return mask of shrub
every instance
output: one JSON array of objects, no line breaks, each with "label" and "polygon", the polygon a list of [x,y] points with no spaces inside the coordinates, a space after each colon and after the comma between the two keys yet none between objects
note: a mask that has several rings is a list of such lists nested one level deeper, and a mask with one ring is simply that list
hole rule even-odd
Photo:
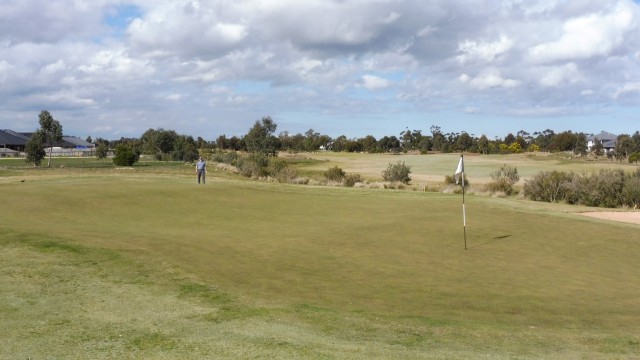
[{"label": "shrub", "polygon": [[107,157],[108,153],[108,144],[107,146],[104,142],[100,142],[97,147],[96,150],[96,155],[99,160],[101,160]]},{"label": "shrub", "polygon": [[525,183],[524,190],[524,196],[533,200],[553,202],[566,201],[567,203],[601,207],[637,206],[640,201],[640,176],[639,171],[631,175],[625,174],[623,170],[602,170],[596,174],[579,176],[573,173],[566,173],[554,171],[550,172],[541,172]]},{"label": "shrub", "polygon": [[540,172],[531,179],[526,181],[523,190],[525,197],[537,201],[555,202],[563,200],[566,198],[566,184],[569,180],[570,177],[564,172],[553,171],[549,172]]},{"label": "shrub", "polygon": [[519,176],[517,168],[504,164],[500,169],[490,174],[490,175],[493,180],[489,185],[490,191],[495,192],[503,192],[508,195],[513,194],[513,185],[519,180]]},{"label": "shrub", "polygon": [[625,178],[625,174],[623,170],[606,170],[602,169],[598,174],[591,176],[591,190],[588,203],[582,203],[585,205],[611,208],[623,205],[622,192],[624,186]]},{"label": "shrub", "polygon": [[383,171],[382,176],[385,181],[395,182],[399,182],[407,184],[411,181],[411,177],[409,175],[411,172],[411,166],[406,165],[404,162],[399,161],[395,164],[389,164],[386,170]]},{"label": "shrub", "polygon": [[343,182],[346,187],[351,187],[355,186],[356,183],[363,182],[363,180],[360,174],[347,174],[344,179]]},{"label": "shrub", "polygon": [[131,166],[139,160],[139,155],[136,153],[129,147],[123,144],[119,144],[115,150],[115,155],[113,159],[113,163],[118,166]]},{"label": "shrub", "polygon": [[633,175],[629,176],[626,180],[622,191],[622,195],[624,204],[630,207],[637,209],[640,205],[640,170],[637,170]]},{"label": "shrub", "polygon": [[279,182],[284,183],[291,183],[298,175],[296,170],[289,165],[289,163],[284,160],[276,158],[270,158],[269,161],[268,173],[273,177]]},{"label": "shrub", "polygon": [[327,179],[331,181],[342,182],[346,175],[346,173],[340,168],[336,166],[333,167],[328,169],[324,174],[324,175]]},{"label": "shrub", "polygon": [[628,159],[629,163],[638,163],[640,160],[640,152],[635,152],[631,154],[630,154]]},{"label": "shrub", "polygon": [[[446,175],[444,181],[445,184],[448,185],[455,185],[456,183],[455,179],[455,175]],[[468,177],[466,173],[464,175],[465,188],[470,186],[470,182]]]},{"label": "shrub", "polygon": [[263,177],[269,175],[268,168],[269,162],[267,157],[259,153],[255,153],[248,156],[239,158],[237,161],[237,166],[240,172],[243,176],[255,178]]}]

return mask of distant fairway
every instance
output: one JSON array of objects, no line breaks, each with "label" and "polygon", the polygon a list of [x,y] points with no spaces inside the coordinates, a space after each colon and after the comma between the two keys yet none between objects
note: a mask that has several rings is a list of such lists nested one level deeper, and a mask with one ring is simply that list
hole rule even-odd
[{"label": "distant fairway", "polygon": [[[331,152],[304,153],[303,157],[323,161],[307,165],[308,169],[324,171],[331,166],[339,166],[349,173],[358,173],[369,179],[381,178],[381,173],[389,163],[395,163],[401,161],[412,167],[412,183],[441,183],[446,175],[452,175],[460,155],[455,153],[445,154],[410,155],[335,153]],[[604,156],[597,160],[593,159],[570,161],[570,155],[565,154],[523,153],[525,154],[493,155],[465,154],[466,172],[473,184],[483,184],[491,181],[491,173],[499,169],[501,165],[507,164],[518,169],[521,179],[520,183],[542,171],[560,171],[582,173],[589,173],[596,172],[602,169],[621,168],[631,171],[636,169],[637,165],[608,160]]]},{"label": "distant fairway", "polygon": [[110,170],[28,177],[24,184],[16,177],[0,178],[2,198],[0,241],[0,318],[4,328],[0,337],[0,358],[298,358],[335,359],[406,358],[442,359],[465,358],[528,359],[631,359],[640,357],[640,226],[587,218],[567,212],[567,206],[469,196],[467,202],[469,251],[464,250],[460,196],[421,192],[297,186],[223,178],[211,173],[206,186],[195,185],[190,167],[157,174]]}]

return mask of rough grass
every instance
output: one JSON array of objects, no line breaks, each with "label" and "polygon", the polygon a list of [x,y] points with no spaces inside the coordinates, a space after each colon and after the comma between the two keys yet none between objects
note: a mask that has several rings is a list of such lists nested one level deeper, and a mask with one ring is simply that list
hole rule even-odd
[{"label": "rough grass", "polygon": [[0,312],[3,334],[0,338],[0,358],[323,358],[358,359],[381,358],[551,358],[628,359],[640,357],[640,310],[636,304],[640,296],[640,233],[637,226],[584,218],[567,212],[568,207],[501,199],[467,197],[468,251],[464,251],[460,196],[401,191],[294,186],[210,177],[206,186],[198,186],[190,174],[171,178],[164,171],[144,173],[97,174],[73,169],[70,176],[61,171],[55,175],[33,176],[23,183],[16,177],[4,177],[0,184],[5,206],[1,208],[0,253]]}]

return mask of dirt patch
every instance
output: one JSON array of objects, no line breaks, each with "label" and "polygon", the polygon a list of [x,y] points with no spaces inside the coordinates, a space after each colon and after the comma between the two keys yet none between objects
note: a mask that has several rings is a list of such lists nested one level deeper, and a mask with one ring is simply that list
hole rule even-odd
[{"label": "dirt patch", "polygon": [[581,215],[602,219],[617,221],[631,223],[636,224],[640,224],[640,211],[636,211],[632,212],[589,212],[581,213]]}]

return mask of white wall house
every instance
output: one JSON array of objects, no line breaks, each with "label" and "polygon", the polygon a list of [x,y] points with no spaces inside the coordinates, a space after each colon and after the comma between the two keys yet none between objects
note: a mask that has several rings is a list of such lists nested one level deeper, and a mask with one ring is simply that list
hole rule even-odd
[{"label": "white wall house", "polygon": [[604,131],[600,132],[602,133],[587,137],[588,144],[588,148],[590,151],[595,143],[595,139],[600,140],[603,146],[605,153],[609,153],[610,151],[615,149],[617,142],[617,135]]}]

